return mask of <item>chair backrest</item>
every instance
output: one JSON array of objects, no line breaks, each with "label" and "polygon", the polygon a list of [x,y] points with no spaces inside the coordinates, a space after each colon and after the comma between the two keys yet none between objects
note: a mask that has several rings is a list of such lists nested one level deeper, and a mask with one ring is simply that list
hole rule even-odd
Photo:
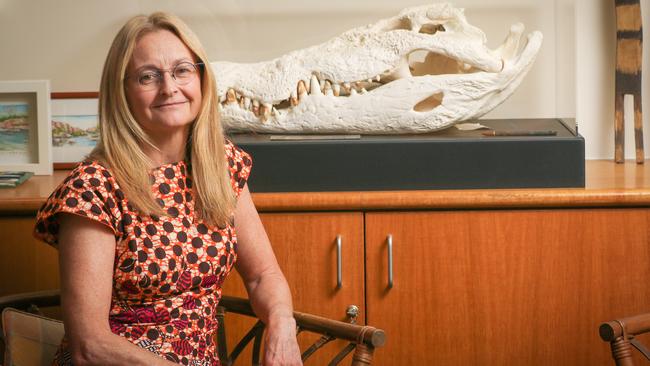
[{"label": "chair backrest", "polygon": [[599,334],[603,340],[610,343],[612,356],[617,366],[633,366],[633,351],[632,347],[636,348],[646,359],[650,360],[650,351],[634,337],[644,333],[650,332],[650,313],[615,320],[601,324],[599,328]]},{"label": "chair backrest", "polygon": [[64,327],[62,322],[42,316],[22,311],[12,308],[5,308],[2,312],[2,328],[5,347],[4,366],[25,365],[31,365],[35,366],[40,365],[51,365],[54,356],[64,334]]},{"label": "chair backrest", "polygon": [[15,365],[51,365],[55,352],[61,341],[64,331],[63,322],[43,316],[39,308],[49,308],[59,306],[60,302],[60,294],[58,289],[4,296],[0,297],[0,339],[2,340],[0,350],[5,353],[0,355],[4,360],[4,366]]}]

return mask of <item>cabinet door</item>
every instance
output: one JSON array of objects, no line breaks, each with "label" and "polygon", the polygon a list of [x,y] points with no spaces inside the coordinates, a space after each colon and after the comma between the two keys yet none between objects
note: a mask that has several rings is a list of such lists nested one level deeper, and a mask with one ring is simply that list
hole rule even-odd
[{"label": "cabinet door", "polygon": [[0,296],[19,293],[50,289],[59,288],[58,253],[56,249],[32,237],[35,219],[31,217],[0,217],[0,235],[2,239],[0,243]]},{"label": "cabinet door", "polygon": [[[378,351],[377,365],[611,365],[608,345],[598,337],[598,327],[601,322],[650,311],[650,217],[648,209],[558,209],[554,210],[512,210],[399,213],[371,213],[366,215],[367,255],[367,322],[387,331],[387,346]],[[392,233],[394,285],[390,290],[387,285],[387,237]]]},{"label": "cabinet door", "polygon": [[[363,213],[265,213],[260,215],[281,268],[290,286],[295,310],[314,314],[342,321],[346,320],[346,308],[353,304],[359,307],[360,311],[357,323],[364,324],[364,266]],[[248,297],[238,273],[232,273],[224,285],[224,294],[243,297]],[[324,349],[316,353],[307,365],[326,365],[324,354],[331,358],[345,344],[338,341],[327,345]],[[337,238],[341,235],[342,259],[342,286],[337,289]],[[253,324],[237,319],[226,323],[228,334],[243,334],[242,324]],[[298,336],[303,350],[319,337],[305,334]],[[234,337],[229,337],[229,348],[233,347]]]}]

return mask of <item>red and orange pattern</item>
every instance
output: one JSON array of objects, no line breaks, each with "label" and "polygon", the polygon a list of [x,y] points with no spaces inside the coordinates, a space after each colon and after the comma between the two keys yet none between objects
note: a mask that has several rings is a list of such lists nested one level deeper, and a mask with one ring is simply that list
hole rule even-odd
[{"label": "red and orange pattern", "polygon": [[[152,191],[156,200],[167,214],[161,217],[141,215],[133,208],[108,169],[95,161],[81,163],[52,194],[39,211],[34,236],[57,247],[58,213],[68,213],[86,217],[106,225],[113,231],[116,241],[111,309],[108,317],[112,332],[124,337],[133,343],[171,361],[185,365],[219,365],[214,337],[217,328],[216,307],[221,297],[221,286],[237,258],[237,240],[234,226],[213,227],[200,220],[195,212],[190,165],[184,161],[164,165],[152,170]],[[233,189],[238,197],[246,182],[252,165],[250,156],[227,141],[226,152]],[[71,365],[70,356],[64,339],[53,365]]]}]

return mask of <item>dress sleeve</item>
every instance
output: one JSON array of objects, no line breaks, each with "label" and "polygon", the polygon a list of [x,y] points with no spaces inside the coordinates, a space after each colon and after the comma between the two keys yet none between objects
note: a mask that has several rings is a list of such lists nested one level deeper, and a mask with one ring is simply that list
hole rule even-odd
[{"label": "dress sleeve", "polygon": [[249,177],[252,166],[252,159],[250,155],[235,145],[230,141],[226,139],[225,147],[225,151],[230,173],[231,183],[237,197],[240,195]]},{"label": "dress sleeve", "polygon": [[117,188],[109,172],[98,164],[84,163],[73,170],[67,178],[57,187],[37,213],[36,224],[33,233],[34,237],[56,247],[58,247],[59,217],[58,213],[69,213],[88,218],[109,227],[117,238],[121,235],[118,224],[122,218],[118,207],[120,199],[115,196],[120,196],[121,191]]}]

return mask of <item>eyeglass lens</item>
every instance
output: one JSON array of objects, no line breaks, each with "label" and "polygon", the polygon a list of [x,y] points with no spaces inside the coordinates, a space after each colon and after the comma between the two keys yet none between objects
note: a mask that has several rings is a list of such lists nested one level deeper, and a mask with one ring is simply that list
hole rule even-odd
[{"label": "eyeglass lens", "polygon": [[161,84],[165,72],[169,72],[177,84],[182,85],[187,84],[195,78],[197,74],[197,66],[200,64],[193,64],[189,62],[184,62],[177,65],[172,70],[164,70],[160,69],[146,70],[139,73],[137,79],[139,84],[142,88],[149,89],[154,88]]}]

